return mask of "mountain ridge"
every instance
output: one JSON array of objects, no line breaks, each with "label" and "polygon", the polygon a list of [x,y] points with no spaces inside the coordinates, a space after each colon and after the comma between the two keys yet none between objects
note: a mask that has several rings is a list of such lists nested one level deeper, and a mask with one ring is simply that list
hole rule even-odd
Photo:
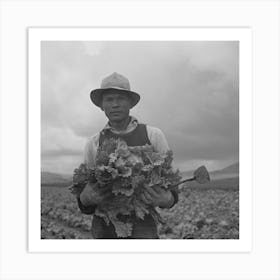
[{"label": "mountain ridge", "polygon": [[[72,180],[72,175],[68,174],[61,174],[53,172],[45,171],[41,171],[41,183],[42,185],[63,184],[71,184]],[[226,167],[218,170],[216,170],[209,172],[210,176],[210,178],[215,179],[223,178],[238,177],[239,175],[239,162],[237,162]],[[185,178],[192,177],[194,171],[190,170],[191,171],[185,171],[181,172],[183,178]]]},{"label": "mountain ridge", "polygon": [[46,171],[41,171],[41,185],[46,185],[63,184],[67,184],[71,183],[72,179],[72,176],[64,174],[62,174]]},{"label": "mountain ridge", "polygon": [[[232,164],[221,169],[216,170],[212,171],[209,171],[210,177],[210,178],[217,179],[223,178],[238,177],[239,175],[239,162],[235,162],[237,163]],[[194,170],[190,170],[188,171],[181,172],[183,178],[193,177]]]}]

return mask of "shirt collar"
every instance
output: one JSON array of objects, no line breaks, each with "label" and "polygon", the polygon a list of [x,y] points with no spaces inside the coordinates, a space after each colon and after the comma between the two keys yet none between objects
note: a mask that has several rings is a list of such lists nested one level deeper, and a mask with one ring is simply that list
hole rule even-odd
[{"label": "shirt collar", "polygon": [[130,117],[130,121],[126,129],[122,130],[116,130],[115,128],[111,127],[110,123],[108,122],[104,128],[103,130],[107,130],[108,129],[112,131],[113,133],[118,134],[124,134],[128,133],[132,131],[136,128],[138,124],[138,120],[135,117],[131,116]]}]

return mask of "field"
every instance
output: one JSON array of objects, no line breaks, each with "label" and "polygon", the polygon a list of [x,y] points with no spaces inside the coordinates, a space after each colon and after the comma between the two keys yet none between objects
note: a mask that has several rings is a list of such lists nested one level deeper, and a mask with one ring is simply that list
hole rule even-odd
[{"label": "field", "polygon": [[[165,222],[158,228],[161,239],[239,239],[239,181],[237,177],[228,179],[216,180],[204,185],[200,185],[196,183],[188,184],[188,187],[182,187],[179,194],[179,201],[173,208],[169,209],[159,210]],[[41,239],[88,239],[92,238],[90,230],[91,228],[91,216],[82,214],[79,210],[75,199],[65,187],[52,185],[41,186]]]}]

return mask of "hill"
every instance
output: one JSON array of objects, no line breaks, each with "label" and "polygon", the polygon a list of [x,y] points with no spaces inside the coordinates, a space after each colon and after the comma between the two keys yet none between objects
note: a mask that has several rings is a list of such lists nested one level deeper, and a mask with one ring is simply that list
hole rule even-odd
[{"label": "hill", "polygon": [[219,179],[223,178],[238,177],[239,175],[239,163],[235,163],[225,168],[211,172],[210,171],[210,176],[213,178],[219,178]]},{"label": "hill", "polygon": [[[239,176],[239,163],[235,163],[235,164],[230,165],[222,169],[209,172],[210,174],[210,178],[213,179],[233,178]],[[189,178],[193,176],[193,172],[195,171],[184,171],[186,172],[182,172],[183,179],[184,178]]]},{"label": "hill", "polygon": [[225,168],[218,170],[217,170],[213,172],[220,173],[238,173],[239,171],[239,163],[234,163],[236,164],[233,164]]},{"label": "hill", "polygon": [[66,186],[71,184],[71,176],[67,175],[64,175],[50,172],[46,172],[42,171],[41,174],[41,185],[59,185],[63,186],[64,185]]},{"label": "hill", "polygon": [[[71,175],[61,174],[50,172],[41,171],[41,185],[50,186],[67,186],[71,185],[72,180],[72,176]],[[239,176],[239,163],[235,163],[222,169],[210,172],[209,171],[211,180],[225,179],[228,178],[234,178]],[[182,177],[185,178],[189,178],[193,176],[193,171],[184,171],[186,172],[182,172]]]},{"label": "hill", "polygon": [[182,192],[188,192],[188,189],[195,190],[220,190],[235,191],[239,190],[239,177],[235,177],[231,178],[213,179],[209,182],[204,184],[200,184],[194,181],[183,184],[180,188]]}]

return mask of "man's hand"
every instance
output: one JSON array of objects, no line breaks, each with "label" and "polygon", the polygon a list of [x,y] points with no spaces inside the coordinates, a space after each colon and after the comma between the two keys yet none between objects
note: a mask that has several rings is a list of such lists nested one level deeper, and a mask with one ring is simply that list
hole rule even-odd
[{"label": "man's hand", "polygon": [[174,201],[174,198],[172,194],[169,190],[167,190],[160,186],[154,186],[152,187],[144,189],[146,190],[142,193],[141,197],[143,201],[147,204],[154,206],[158,206],[162,208],[169,208],[173,205]]},{"label": "man's hand", "polygon": [[108,186],[104,186],[100,188],[98,187],[97,183],[88,183],[85,187],[80,196],[81,203],[85,206],[94,206],[103,203],[104,201],[112,196],[111,188]]}]

